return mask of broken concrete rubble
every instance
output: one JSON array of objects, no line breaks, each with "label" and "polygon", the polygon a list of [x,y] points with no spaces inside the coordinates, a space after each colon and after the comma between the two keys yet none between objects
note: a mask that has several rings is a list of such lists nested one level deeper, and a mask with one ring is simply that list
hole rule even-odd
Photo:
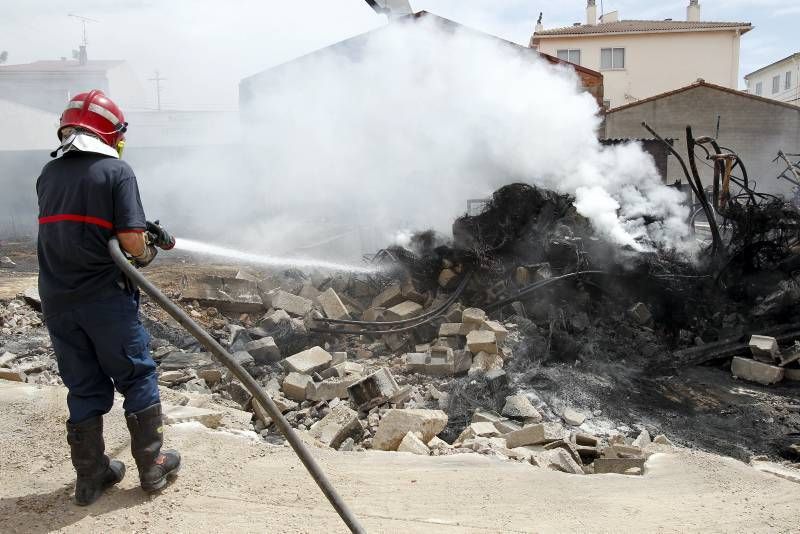
[{"label": "broken concrete rubble", "polygon": [[350,315],[348,311],[339,296],[333,288],[329,288],[318,295],[317,300],[321,306],[326,316],[332,319],[349,319]]},{"label": "broken concrete rubble", "polygon": [[765,385],[770,385],[781,381],[784,376],[784,368],[752,360],[739,357],[734,357],[731,366],[731,373],[735,377]]},{"label": "broken concrete rubble", "polygon": [[245,344],[243,350],[250,354],[257,364],[262,364],[275,363],[281,359],[281,355],[280,350],[272,337],[266,337],[249,342]]},{"label": "broken concrete rubble", "polygon": [[331,400],[335,398],[343,399],[349,397],[348,388],[361,378],[357,376],[350,376],[348,377],[341,377],[331,378],[318,382],[310,381],[306,387],[306,399],[313,401]]},{"label": "broken concrete rubble", "polygon": [[537,424],[529,425],[505,435],[506,440],[509,448],[513,448],[530,445],[539,445],[563,439],[565,434],[562,427],[555,423],[541,423]]},{"label": "broken concrete rubble", "polygon": [[519,395],[507,396],[505,403],[501,413],[505,416],[513,418],[535,422],[541,421],[542,417],[530,401],[526,395]]},{"label": "broken concrete rubble", "polygon": [[586,415],[573,409],[568,407],[564,411],[562,415],[566,423],[573,426],[579,426],[583,424],[586,419]]},{"label": "broken concrete rubble", "polygon": [[332,360],[332,356],[318,345],[309,349],[293,355],[282,360],[282,364],[286,371],[304,374],[310,374],[327,368]]},{"label": "broken concrete rubble", "polygon": [[330,413],[312,425],[309,430],[311,436],[323,443],[337,449],[349,437],[358,437],[362,431],[357,412],[343,404],[339,404],[331,409]]},{"label": "broken concrete rubble", "polygon": [[412,318],[420,314],[423,309],[421,305],[413,301],[405,301],[387,309],[385,316],[388,321],[398,321]]},{"label": "broken concrete rubble", "polygon": [[280,289],[269,291],[265,296],[269,301],[269,305],[273,308],[283,310],[289,314],[302,317],[311,311],[313,304],[311,300],[299,296]]},{"label": "broken concrete rubble", "polygon": [[282,389],[287,398],[300,402],[306,400],[306,393],[308,385],[312,382],[312,378],[308,375],[295,372],[289,372],[283,380]]},{"label": "broken concrete rubble", "polygon": [[476,330],[467,334],[467,346],[473,354],[477,354],[483,352],[490,354],[498,354],[498,346],[495,332],[488,330]]},{"label": "broken concrete rubble", "polygon": [[750,337],[749,346],[751,353],[754,359],[760,362],[771,364],[780,359],[781,357],[780,351],[777,340],[774,337],[758,335],[754,335]]},{"label": "broken concrete rubble", "polygon": [[357,408],[365,411],[384,403],[399,393],[399,387],[396,381],[388,369],[383,368],[356,382],[349,386],[348,390],[350,397]]},{"label": "broken concrete rubble", "polygon": [[597,458],[593,464],[595,474],[631,474],[640,475],[644,474],[645,458]]},{"label": "broken concrete rubble", "polygon": [[430,454],[430,448],[419,438],[417,433],[412,432],[408,432],[400,443],[397,449],[398,452],[406,452],[419,455],[424,455],[426,456]]},{"label": "broken concrete rubble", "polygon": [[208,277],[200,280],[192,280],[187,288],[182,291],[180,298],[181,302],[190,302],[197,301],[201,306],[213,307],[221,311],[236,313],[256,313],[265,309],[258,284],[252,281],[218,277]]},{"label": "broken concrete rubble", "polygon": [[389,409],[382,418],[373,438],[372,446],[376,449],[389,451],[396,450],[402,440],[408,432],[420,432],[422,436],[422,441],[427,442],[444,430],[448,420],[446,413],[440,410],[414,409]]},{"label": "broken concrete rubble", "polygon": [[224,413],[201,408],[186,406],[164,405],[163,414],[165,424],[175,424],[189,422],[198,422],[209,428],[215,429],[219,427],[223,417]]}]

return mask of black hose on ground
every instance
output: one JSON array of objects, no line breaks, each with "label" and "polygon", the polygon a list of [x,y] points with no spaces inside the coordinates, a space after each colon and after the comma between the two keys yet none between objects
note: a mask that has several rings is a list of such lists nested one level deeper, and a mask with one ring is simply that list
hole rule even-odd
[{"label": "black hose on ground", "polygon": [[333,487],[300,438],[289,425],[276,405],[260,386],[235,360],[220,344],[195,322],[178,306],[167,297],[130,263],[120,247],[116,237],[112,237],[109,241],[108,249],[114,261],[131,281],[146,293],[163,309],[191,334],[224,365],[229,369],[269,414],[273,421],[292,447],[312,477],[352,533],[366,533],[364,529]]}]

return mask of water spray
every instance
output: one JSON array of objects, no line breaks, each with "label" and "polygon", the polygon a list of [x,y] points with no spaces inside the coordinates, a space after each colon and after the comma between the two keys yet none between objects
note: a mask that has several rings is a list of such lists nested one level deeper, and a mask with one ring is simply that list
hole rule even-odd
[{"label": "water spray", "polygon": [[210,256],[230,259],[240,263],[270,267],[293,267],[303,269],[312,269],[316,268],[325,270],[358,273],[375,273],[378,268],[359,265],[333,262],[315,259],[293,258],[257,254],[188,239],[178,238],[174,249],[195,253],[199,255]]}]

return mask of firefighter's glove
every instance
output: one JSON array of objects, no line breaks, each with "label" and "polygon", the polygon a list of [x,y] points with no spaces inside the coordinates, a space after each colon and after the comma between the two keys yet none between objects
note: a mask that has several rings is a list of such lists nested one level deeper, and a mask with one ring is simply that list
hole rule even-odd
[{"label": "firefighter's glove", "polygon": [[151,263],[156,256],[158,251],[154,245],[148,242],[146,237],[146,244],[143,251],[141,255],[137,256],[131,256],[131,260],[136,267],[141,268],[145,267]]},{"label": "firefighter's glove", "polygon": [[146,222],[148,242],[149,243],[163,250],[171,250],[175,245],[175,238],[168,233],[164,228],[159,225],[159,221],[151,222]]}]

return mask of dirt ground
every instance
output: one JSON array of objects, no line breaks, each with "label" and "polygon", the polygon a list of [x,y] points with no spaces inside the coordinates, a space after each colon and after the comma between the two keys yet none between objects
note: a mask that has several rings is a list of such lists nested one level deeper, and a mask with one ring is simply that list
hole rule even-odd
[{"label": "dirt ground", "polygon": [[[650,457],[644,477],[613,475],[575,476],[471,454],[442,457],[420,457],[402,453],[342,453],[314,448],[313,454],[369,532],[721,532],[796,532],[800,485],[759,472],[736,460],[679,448]],[[159,496],[147,497],[139,488],[120,406],[106,417],[107,451],[125,462],[129,470],[123,482],[91,507],[79,508],[69,502],[73,478],[65,437],[65,389],[0,382],[0,533],[82,532],[345,532],[343,526],[289,447],[274,446],[243,435],[212,431],[193,423],[166,427],[167,445],[180,449],[185,461],[180,477]]]}]

